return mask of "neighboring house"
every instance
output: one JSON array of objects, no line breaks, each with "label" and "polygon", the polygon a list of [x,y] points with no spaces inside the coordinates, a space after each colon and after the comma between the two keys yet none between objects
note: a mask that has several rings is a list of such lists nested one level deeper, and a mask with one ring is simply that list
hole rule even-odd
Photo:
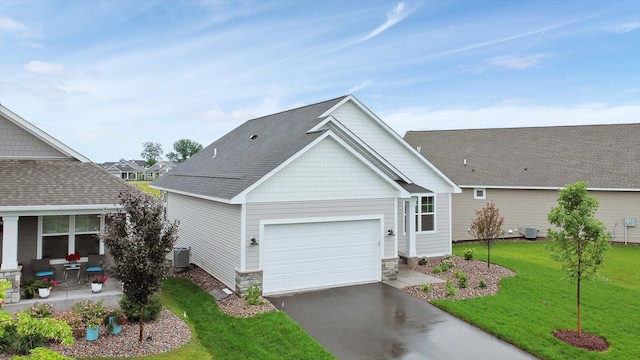
[{"label": "neighboring house", "polygon": [[251,284],[261,285],[264,295],[384,280],[396,277],[399,255],[411,258],[442,255],[451,253],[450,213],[451,193],[460,191],[458,187],[418,153],[380,119],[351,95],[247,121],[152,183],[151,187],[166,191],[168,218],[180,221],[178,245],[191,248],[191,261],[240,294]]},{"label": "neighboring house", "polygon": [[542,127],[435,131],[408,131],[404,138],[408,142],[462,188],[462,193],[453,196],[453,240],[464,240],[472,238],[467,229],[475,216],[473,210],[483,208],[488,201],[493,201],[504,217],[505,236],[521,236],[529,234],[544,237],[550,225],[546,219],[551,207],[557,205],[558,189],[581,180],[589,182],[589,193],[599,198],[600,206],[596,216],[603,221],[614,237],[611,241],[640,243],[640,124]]},{"label": "neighboring house", "polygon": [[149,181],[156,179],[160,176],[165,174],[176,166],[176,164],[170,161],[161,161],[163,160],[157,162],[153,165],[145,170],[145,179]]},{"label": "neighboring house", "polygon": [[[145,175],[144,160],[123,160],[115,163],[111,162],[101,164],[105,169],[112,174],[122,179],[127,180],[145,180]],[[142,165],[139,164],[142,162]]]},{"label": "neighboring house", "polygon": [[82,257],[81,261],[86,261],[89,253],[105,253],[104,245],[96,238],[96,234],[104,228],[104,212],[115,209],[118,193],[130,187],[125,182],[112,176],[106,171],[83,156],[17,115],[0,104],[0,237],[2,241],[0,252],[2,262],[0,266],[0,279],[9,279],[13,285],[6,302],[17,302],[20,298],[19,286],[21,277],[31,277],[31,259],[49,258],[52,265],[57,268],[57,276],[60,280],[63,274],[62,265],[67,254],[78,251]]}]

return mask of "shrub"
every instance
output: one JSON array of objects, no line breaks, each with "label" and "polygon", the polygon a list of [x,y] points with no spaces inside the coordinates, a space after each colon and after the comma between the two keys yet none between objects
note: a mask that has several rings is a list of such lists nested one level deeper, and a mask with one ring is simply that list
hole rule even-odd
[{"label": "shrub", "polygon": [[450,268],[454,267],[455,263],[455,257],[452,255],[449,255],[445,256],[441,263],[444,265],[445,264]]},{"label": "shrub", "polygon": [[445,272],[449,270],[450,266],[449,264],[445,263],[444,262],[441,266],[442,271],[446,271]]},{"label": "shrub", "polygon": [[[144,323],[149,322],[154,320],[158,318],[162,309],[162,303],[158,294],[156,292],[151,298],[150,302],[145,306],[144,317]],[[119,302],[120,307],[123,311],[128,321],[139,323],[140,321],[140,308],[135,304],[128,299],[126,295],[124,295]]]},{"label": "shrub", "polygon": [[16,329],[16,338],[14,344],[12,345],[15,352],[23,355],[28,353],[31,349],[42,346],[47,342],[51,340],[60,341],[64,347],[72,345],[74,341],[72,332],[68,325],[62,321],[51,318],[38,319],[31,316],[28,311],[17,314]]},{"label": "shrub", "polygon": [[461,288],[466,288],[467,286],[467,279],[466,275],[463,277],[459,278],[458,285]]},{"label": "shrub", "polygon": [[40,319],[53,317],[53,306],[47,303],[36,303],[29,308],[29,313],[32,317]]},{"label": "shrub", "polygon": [[432,288],[430,284],[427,283],[422,285],[421,290],[424,292],[428,292],[432,290]]},{"label": "shrub", "polygon": [[264,302],[260,299],[261,293],[261,291],[259,287],[253,284],[250,284],[248,288],[244,297],[246,301],[249,305],[259,305],[263,303]]},{"label": "shrub", "polygon": [[458,269],[457,268],[454,274],[455,277],[459,279],[462,277],[466,277],[466,275]]},{"label": "shrub", "polygon": [[465,248],[464,251],[464,259],[467,260],[472,260],[474,256],[475,250],[475,248]]},{"label": "shrub", "polygon": [[57,319],[63,321],[70,326],[72,333],[75,338],[80,338],[85,336],[85,327],[82,315],[74,313],[70,311],[69,312],[65,312],[58,314]]},{"label": "shrub", "polygon": [[17,343],[18,339],[17,331],[16,326],[13,322],[6,322],[1,330],[2,334],[0,337],[0,352],[8,353],[13,352],[13,346]]},{"label": "shrub", "polygon": [[448,296],[455,296],[457,293],[457,291],[454,286],[449,279],[448,281],[447,279],[446,286],[446,291]]},{"label": "shrub", "polygon": [[20,360],[24,359],[39,360],[73,360],[73,358],[68,357],[57,352],[43,347],[37,347],[29,351],[31,355],[25,356],[21,356],[13,357],[12,360]]},{"label": "shrub", "polygon": [[422,266],[426,266],[427,264],[427,259],[425,258],[420,258],[418,261],[418,265]]},{"label": "shrub", "polygon": [[432,271],[434,274],[438,274],[442,273],[442,268],[441,268],[437,266],[435,267],[434,267]]},{"label": "shrub", "polygon": [[82,323],[86,326],[99,326],[102,322],[108,311],[108,308],[104,306],[102,301],[95,303],[91,300],[85,299],[73,305],[71,309],[72,313],[76,314],[82,318]]},{"label": "shrub", "polygon": [[481,279],[479,283],[479,287],[483,289],[486,289],[487,287],[487,282],[486,284],[485,280]]}]

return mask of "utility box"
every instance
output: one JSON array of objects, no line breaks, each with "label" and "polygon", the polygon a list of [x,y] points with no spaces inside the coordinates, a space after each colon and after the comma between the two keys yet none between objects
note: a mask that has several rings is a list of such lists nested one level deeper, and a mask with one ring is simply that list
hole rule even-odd
[{"label": "utility box", "polygon": [[190,266],[190,248],[184,247],[173,247],[173,267],[178,268],[186,268]]},{"label": "utility box", "polygon": [[527,239],[531,239],[535,240],[537,237],[537,231],[536,227],[526,227],[525,230],[525,238]]},{"label": "utility box", "polygon": [[634,218],[624,218],[624,226],[627,227],[635,227],[636,225],[636,219]]}]

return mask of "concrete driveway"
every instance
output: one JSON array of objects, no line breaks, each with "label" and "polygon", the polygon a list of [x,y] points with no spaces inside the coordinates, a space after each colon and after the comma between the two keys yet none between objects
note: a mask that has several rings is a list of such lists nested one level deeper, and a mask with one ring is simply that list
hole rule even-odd
[{"label": "concrete driveway", "polygon": [[510,360],[527,359],[536,359],[533,356],[477,328],[454,317],[430,304],[409,295],[403,291],[382,283],[374,283],[268,298],[277,308],[284,311],[313,337],[340,359],[460,359],[506,359]]}]

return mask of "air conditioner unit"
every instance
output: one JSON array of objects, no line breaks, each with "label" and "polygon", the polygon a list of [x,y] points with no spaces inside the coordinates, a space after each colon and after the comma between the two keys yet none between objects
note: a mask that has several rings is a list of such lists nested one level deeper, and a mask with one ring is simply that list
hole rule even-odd
[{"label": "air conditioner unit", "polygon": [[190,248],[184,247],[174,247],[173,252],[173,267],[178,268],[186,268],[190,266]]},{"label": "air conditioner unit", "polygon": [[537,235],[537,229],[534,227],[526,227],[525,230],[525,238],[528,239],[536,239]]}]

